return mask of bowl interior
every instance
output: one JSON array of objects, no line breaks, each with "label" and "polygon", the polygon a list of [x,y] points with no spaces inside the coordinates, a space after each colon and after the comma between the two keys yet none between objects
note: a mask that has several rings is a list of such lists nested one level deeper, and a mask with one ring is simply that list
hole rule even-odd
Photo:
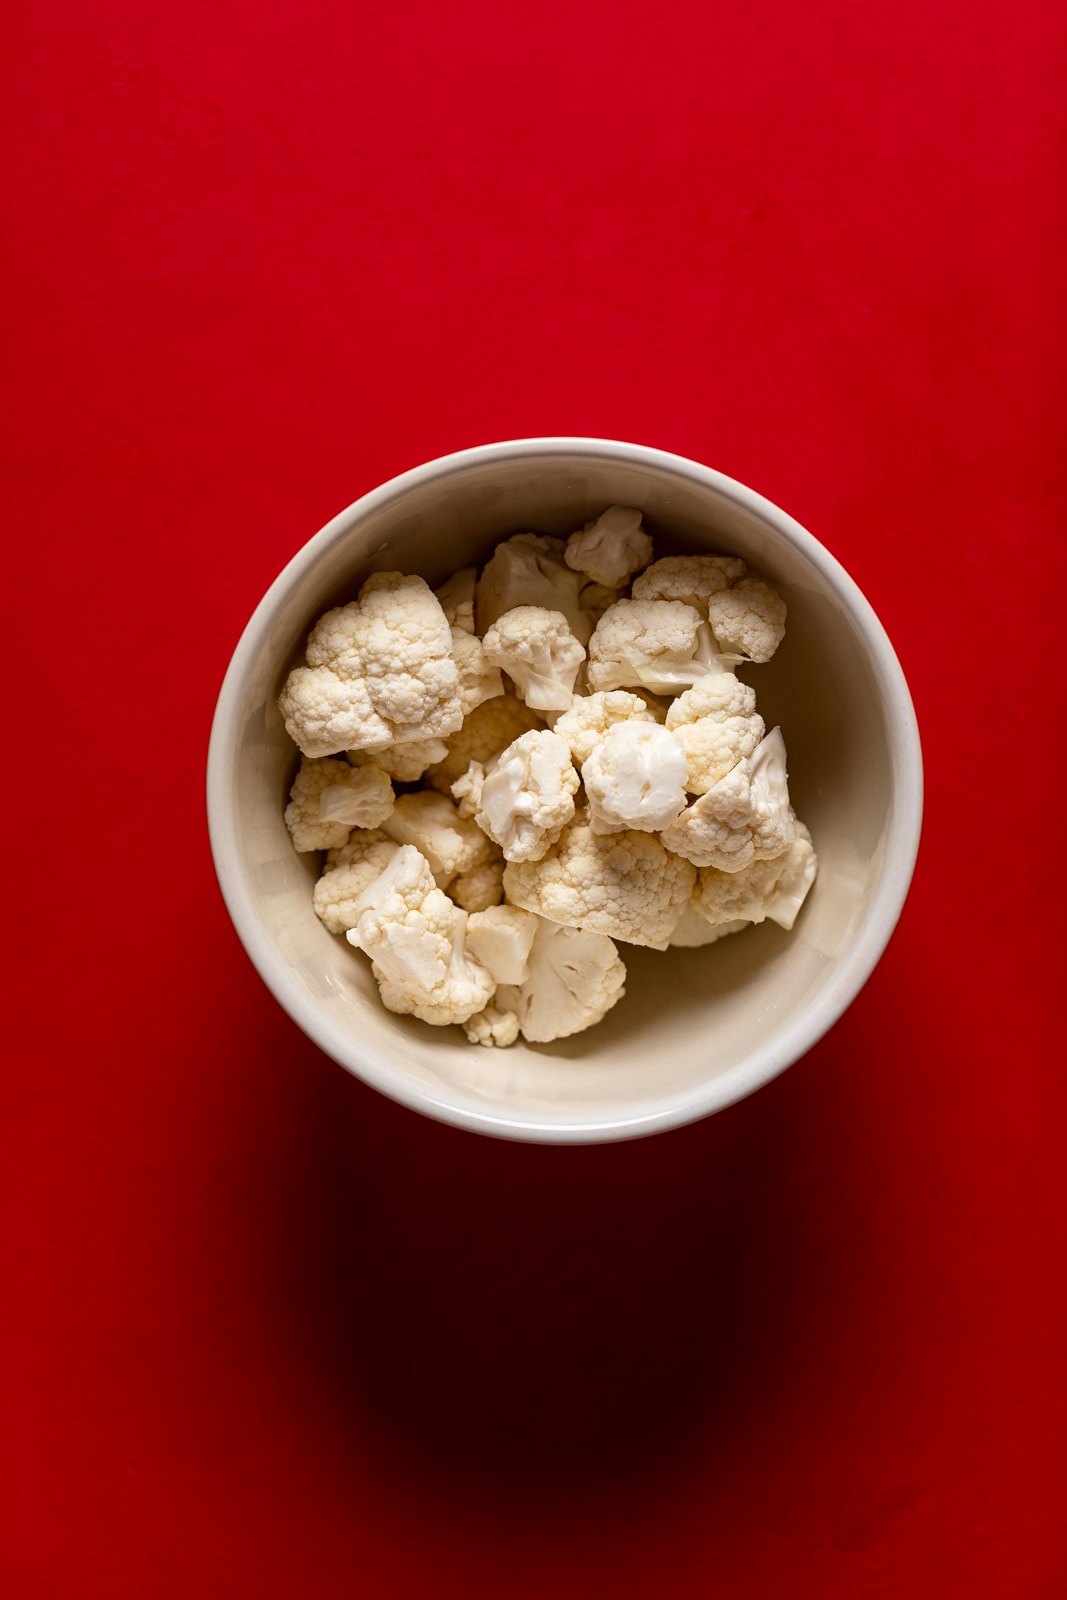
[{"label": "bowl interior", "polygon": [[[795,1059],[829,1027],[865,981],[892,931],[910,878],[918,832],[921,776],[910,701],[895,658],[869,606],[826,551],[775,508],[715,473],[661,453],[605,444],[532,441],[460,454],[395,480],[339,516],[301,551],[264,598],[241,641],[219,698],[209,770],[209,819],[220,882],[238,932],[265,980],[298,1024],[341,1063],[395,1098],[461,1125],[518,1137],[569,1140],[620,1137],[690,1120],[747,1093]],[[659,555],[711,549],[740,555],[780,588],[790,608],[785,641],[770,664],[743,669],[768,727],[783,727],[794,806],[812,831],[820,861],[819,879],[791,934],[766,922],[703,950],[658,951],[619,946],[628,970],[627,995],[598,1027],[567,1041],[498,1051],[469,1046],[458,1029],[439,1029],[383,1010],[366,959],[325,930],[312,912],[311,891],[319,860],[294,854],[281,816],[296,758],[274,701],[313,621],[330,605],[352,598],[368,572],[393,568],[422,574],[432,584],[484,557],[499,537],[524,528],[567,534],[613,501],[642,506]]]}]

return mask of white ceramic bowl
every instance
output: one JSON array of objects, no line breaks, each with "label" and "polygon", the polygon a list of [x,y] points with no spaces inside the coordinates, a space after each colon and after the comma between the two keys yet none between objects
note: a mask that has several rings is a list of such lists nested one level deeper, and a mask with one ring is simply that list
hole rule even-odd
[{"label": "white ceramic bowl", "polygon": [[[845,571],[807,531],[757,493],[705,466],[653,449],[597,439],[547,438],[507,442],[459,452],[406,472],[349,506],[300,549],[258,605],[235,651],[220,693],[208,757],[208,816],[214,861],[228,910],[249,956],[283,1008],[323,1050],[378,1090],[424,1113],[473,1130],[525,1140],[578,1143],[627,1138],[691,1122],[755,1090],[803,1055],[843,1014],[875,967],[897,922],[912,877],[923,808],[921,750],[912,704],[900,665],[874,612]],[[771,663],[746,670],[768,728],[780,723],[786,740],[793,805],[812,831],[820,861],[819,878],[791,934],[768,921],[704,949],[662,952],[622,945],[628,972],[626,996],[596,1028],[552,1045],[488,1049],[467,1044],[460,1028],[438,1029],[383,1009],[366,959],[322,927],[311,909],[316,860],[293,852],[282,814],[296,757],[274,701],[312,623],[326,608],[353,597],[367,573],[385,568],[416,572],[433,584],[484,556],[498,537],[524,528],[565,534],[617,501],[642,507],[659,554],[707,550],[739,554],[781,589],[788,603],[787,637]]]}]

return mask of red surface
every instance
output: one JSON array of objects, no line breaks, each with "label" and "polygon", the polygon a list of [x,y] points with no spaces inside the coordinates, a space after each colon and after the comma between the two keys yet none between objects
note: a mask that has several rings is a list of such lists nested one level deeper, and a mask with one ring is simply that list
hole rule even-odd
[{"label": "red surface", "polygon": [[[9,988],[4,1101],[4,1468],[0,1572],[11,1597],[426,1596],[1057,1597],[1064,1593],[1063,612],[1065,272],[1064,9],[1051,0],[876,4],[385,4],[17,3],[5,11],[2,294],[9,597]],[[224,915],[207,852],[201,785],[213,698],[243,621],[283,562],[335,510],[396,471],[458,446],[547,431],[626,437],[692,455],[752,483],[798,516],[846,563],[880,611],[911,679],[928,757],[928,813],[915,888],[886,959],[844,1021],[802,1064],[753,1099],[697,1127],[633,1145],[568,1151],[501,1145],[437,1126],[380,1099],[310,1047],[258,983]]]}]

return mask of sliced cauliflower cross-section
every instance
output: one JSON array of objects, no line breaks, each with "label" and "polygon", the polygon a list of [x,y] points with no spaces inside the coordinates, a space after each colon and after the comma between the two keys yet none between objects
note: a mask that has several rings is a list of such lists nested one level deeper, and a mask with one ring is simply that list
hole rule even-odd
[{"label": "sliced cauliflower cross-section", "polygon": [[375,573],[365,582],[356,601],[327,612],[313,627],[306,646],[306,664],[291,670],[278,701],[288,732],[305,755],[319,758],[347,750],[376,750],[411,740],[445,736],[459,729],[463,714],[459,696],[459,673],[452,655],[452,631],[438,600],[423,579],[394,572]]},{"label": "sliced cauliflower cross-section", "polygon": [[582,777],[589,803],[592,831],[601,834],[633,829],[657,833],[671,823],[686,807],[687,754],[674,735],[654,721],[636,719],[613,724],[582,766]]},{"label": "sliced cauliflower cross-section", "polygon": [[[507,861],[530,861],[540,858],[556,840],[575,812],[574,796],[580,784],[566,742],[551,730],[532,730],[521,735],[497,757],[484,777],[479,778],[477,764],[467,771],[477,793],[476,823],[502,850]],[[461,790],[463,779],[454,786],[454,792]]]},{"label": "sliced cauliflower cross-section", "polygon": [[463,1022],[489,1004],[497,985],[489,973],[465,948],[467,917],[436,885],[428,863],[416,848],[407,844],[398,849],[386,868],[364,889],[357,924],[346,932],[347,940],[370,956],[383,1003],[391,1012],[410,1014],[436,1026]]},{"label": "sliced cauliflower cross-section", "polygon": [[652,556],[652,540],[642,526],[642,512],[637,508],[614,505],[568,539],[565,551],[565,564],[607,589],[619,589],[627,584],[635,572],[648,565]]},{"label": "sliced cauliflower cross-section", "polygon": [[501,615],[485,633],[483,644],[488,664],[509,673],[526,705],[539,710],[565,710],[570,706],[577,672],[585,659],[584,647],[573,634],[563,613],[537,606],[518,606]]},{"label": "sliced cauliflower cross-section", "polygon": [[778,727],[763,739],[751,757],[742,759],[662,833],[663,844],[698,867],[714,866],[727,873],[743,870],[754,861],[778,856],[791,845],[796,830],[788,793],[785,745]]},{"label": "sliced cauliflower cross-section", "polygon": [[691,863],[668,851],[655,835],[635,830],[607,835],[596,835],[587,821],[572,823],[540,861],[509,862],[503,875],[507,900],[562,925],[600,933],[632,943],[664,949],[693,888],[697,871]]},{"label": "sliced cauliflower cross-section", "polygon": [[285,821],[295,849],[300,852],[334,848],[345,844],[352,827],[376,827],[393,810],[394,792],[389,777],[378,769],[355,769],[344,761],[327,758],[316,759],[303,757],[291,789],[291,797],[285,811]]}]

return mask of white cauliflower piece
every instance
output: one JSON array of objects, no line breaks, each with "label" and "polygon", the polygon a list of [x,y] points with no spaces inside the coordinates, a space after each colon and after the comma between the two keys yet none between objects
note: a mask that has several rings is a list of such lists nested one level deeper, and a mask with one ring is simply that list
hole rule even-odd
[{"label": "white cauliflower piece", "polygon": [[722,778],[743,758],[751,756],[765,735],[764,721],[756,710],[756,692],[730,672],[711,672],[702,677],[698,683],[678,696],[667,711],[666,724],[684,750],[689,768],[685,787],[693,794],[703,794]]},{"label": "white cauliflower piece", "polygon": [[613,724],[583,764],[581,771],[590,810],[590,822],[594,833],[605,834],[631,829],[657,833],[670,824],[686,807],[687,757],[679,741],[664,727],[651,720],[632,719]]},{"label": "white cauliflower piece", "polygon": [[665,714],[663,708],[657,704],[651,705],[637,694],[624,690],[597,691],[588,696],[575,696],[570,707],[556,718],[552,730],[568,743],[575,765],[581,767],[612,726],[630,721],[650,723],[663,722]]},{"label": "white cauliflower piece", "polygon": [[386,571],[372,575],[363,585],[358,600],[329,611],[314,626],[306,644],[306,664],[291,670],[278,702],[289,734],[305,756],[322,757],[352,749],[379,750],[405,741],[449,735],[462,725],[458,670],[452,656],[452,631],[434,594],[421,578]]},{"label": "white cauliflower piece", "polygon": [[429,864],[416,848],[406,845],[397,850],[389,864],[363,891],[357,924],[345,933],[349,942],[369,955],[384,1005],[393,1012],[412,1015],[437,1026],[463,1022],[488,1005],[497,986],[487,970],[464,949],[467,917],[436,885]]},{"label": "white cauliflower piece", "polygon": [[608,589],[618,589],[627,585],[634,573],[647,566],[653,556],[652,540],[642,526],[642,514],[639,509],[614,504],[567,540],[564,557],[567,565]]},{"label": "white cauliflower piece", "polygon": [[537,861],[509,862],[504,871],[505,896],[513,904],[537,913],[550,921],[642,945],[664,948],[694,888],[696,867],[666,849],[657,836],[635,830],[597,836],[586,819],[565,828],[558,841]]},{"label": "white cauliflower piece", "polygon": [[456,779],[466,772],[470,763],[476,761],[485,765],[522,733],[543,726],[543,719],[514,695],[506,694],[482,703],[467,715],[460,729],[448,739],[446,755],[428,769],[424,777],[430,786],[447,794]]},{"label": "white cauliflower piece", "polygon": [[589,643],[588,682],[591,691],[644,687],[658,694],[673,695],[695,684],[706,672],[723,670],[710,627],[694,607],[681,601],[654,599],[650,600],[623,600],[608,609],[598,622]]},{"label": "white cauliflower piece", "polygon": [[450,627],[471,634],[475,633],[475,590],[477,578],[477,567],[470,566],[456,572],[434,591]]},{"label": "white cauliflower piece", "polygon": [[498,984],[521,985],[528,976],[530,953],[539,919],[529,912],[507,905],[498,905],[468,916],[466,949],[478,959]]},{"label": "white cauliflower piece", "polygon": [[491,1004],[462,1024],[469,1043],[488,1047],[506,1048],[515,1043],[520,1035],[518,1017],[514,1010],[501,1010],[495,1004]]},{"label": "white cauliflower piece", "polygon": [[452,801],[432,789],[400,795],[388,818],[381,824],[382,831],[399,844],[417,847],[428,863],[438,887],[445,888],[457,877],[489,859],[491,846],[485,835],[473,820],[461,817]]},{"label": "white cauliflower piece", "polygon": [[528,706],[541,710],[565,710],[571,703],[576,675],[585,657],[584,647],[573,634],[564,615],[558,611],[528,605],[513,608],[502,615],[487,629],[483,641],[486,659],[492,666],[506,671],[516,685],[520,695]]},{"label": "white cauliflower piece", "polygon": [[429,766],[441,760],[447,753],[447,745],[443,739],[434,738],[413,740],[375,752],[353,750],[348,752],[348,761],[356,767],[376,767],[398,782],[416,782]]},{"label": "white cauliflower piece", "polygon": [[480,912],[500,904],[503,898],[503,872],[505,864],[502,852],[496,849],[490,859],[457,876],[448,887],[447,892],[457,905],[469,912]]},{"label": "white cauliflower piece", "polygon": [[344,761],[325,758],[305,758],[301,762],[290,792],[290,800],[285,810],[285,821],[295,849],[300,852],[336,847],[344,844],[352,827],[375,827],[393,810],[394,791],[387,775],[383,772],[355,770]]},{"label": "white cauliflower piece", "polygon": [[739,558],[721,555],[702,554],[687,556],[669,556],[656,561],[635,580],[631,592],[635,600],[673,600],[692,605],[704,618],[709,600],[745,576],[746,563]]},{"label": "white cauliflower piece", "polygon": [[360,899],[365,889],[384,869],[400,847],[379,829],[358,829],[353,831],[345,845],[329,852],[324,870],[313,889],[313,907],[317,915],[331,933],[342,933],[355,926],[358,920]]},{"label": "white cauliflower piece", "polygon": [[481,797],[486,774],[486,767],[480,762],[472,761],[465,772],[451,786],[451,792],[460,816],[466,818],[475,818],[481,806]]},{"label": "white cauliflower piece", "polygon": [[719,651],[758,663],[769,661],[784,637],[787,610],[785,600],[769,585],[761,579],[746,578],[729,589],[711,596],[708,603],[708,617]]},{"label": "white cauliflower piece", "polygon": [[527,532],[515,535],[497,545],[478,580],[475,593],[476,631],[482,636],[507,611],[526,605],[562,612],[575,636],[584,646],[589,636],[588,623],[579,605],[579,593],[585,578],[566,565],[563,557],[565,540]]},{"label": "white cauliflower piece", "polygon": [[482,641],[474,634],[454,625],[452,629],[453,655],[459,675],[458,694],[464,717],[485,701],[505,694],[504,685],[499,668],[489,661]]},{"label": "white cauliflower piece", "polygon": [[791,929],[817,874],[818,861],[809,830],[794,816],[794,837],[792,843],[777,857],[756,860],[739,872],[724,872],[713,867],[700,868],[692,902],[707,924],[716,926],[731,925],[737,918],[749,923],[758,923],[769,918],[787,930]]},{"label": "white cauliflower piece", "polygon": [[546,1043],[581,1032],[599,1022],[625,994],[626,969],[611,939],[604,934],[560,926],[539,918],[530,956],[528,979],[520,986],[500,986],[493,1003],[506,1013],[515,1012],[523,1037],[531,1043]]},{"label": "white cauliflower piece", "polygon": [[743,758],[661,834],[664,846],[698,867],[714,866],[727,873],[742,871],[754,861],[780,856],[793,841],[796,826],[788,795],[785,748],[780,729],[776,728],[761,741],[751,758]]},{"label": "white cauliflower piece", "polygon": [[477,825],[501,848],[507,861],[528,861],[538,859],[559,837],[562,830],[575,814],[574,796],[580,784],[566,742],[551,730],[532,730],[523,734],[495,759],[480,785]]}]

